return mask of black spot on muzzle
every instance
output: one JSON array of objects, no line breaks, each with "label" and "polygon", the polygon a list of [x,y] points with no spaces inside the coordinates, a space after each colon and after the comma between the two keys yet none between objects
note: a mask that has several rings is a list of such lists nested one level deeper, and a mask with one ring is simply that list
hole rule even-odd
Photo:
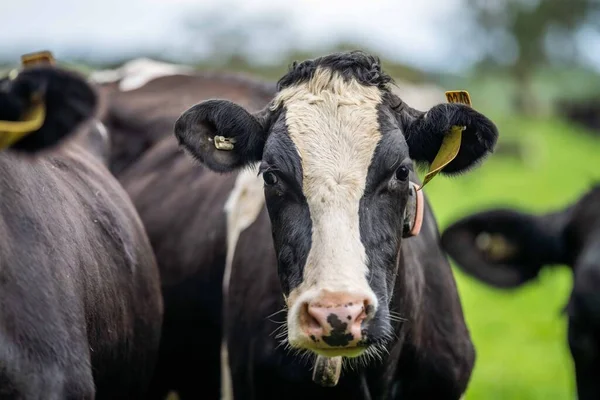
[{"label": "black spot on muzzle", "polygon": [[343,347],[348,345],[353,339],[353,335],[350,333],[346,333],[348,324],[341,321],[338,316],[332,313],[327,318],[327,322],[331,325],[332,329],[330,336],[323,336],[323,341],[330,346],[335,347]]}]

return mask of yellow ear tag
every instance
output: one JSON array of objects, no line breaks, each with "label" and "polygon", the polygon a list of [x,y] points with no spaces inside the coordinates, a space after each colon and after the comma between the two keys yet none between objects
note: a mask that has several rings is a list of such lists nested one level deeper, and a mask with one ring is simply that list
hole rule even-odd
[{"label": "yellow ear tag", "polygon": [[[46,115],[46,109],[44,103],[39,99],[33,98],[33,105],[22,117],[21,121],[4,121],[0,120],[0,150],[7,148],[25,136],[40,129],[43,125]],[[23,68],[39,64],[46,64],[55,65],[55,60],[51,52],[47,51],[40,52],[23,55],[21,58]],[[18,76],[13,73],[9,79],[14,79]]]},{"label": "yellow ear tag", "polygon": [[44,122],[46,114],[46,110],[43,102],[38,102],[26,112],[21,121],[0,121],[0,150],[5,149],[27,135],[40,129]]},{"label": "yellow ear tag", "polygon": [[[430,181],[447,165],[457,156],[460,148],[463,130],[467,128],[463,126],[453,126],[450,131],[445,136],[438,152],[435,158],[431,164],[429,172],[425,176],[423,182],[419,190],[420,190]],[[448,91],[445,93],[448,103],[462,103],[471,106],[471,101],[468,91]]]},{"label": "yellow ear tag", "polygon": [[44,64],[55,65],[55,59],[53,55],[50,51],[41,51],[33,53],[26,54],[21,56],[21,64],[23,68],[34,66],[32,65]]}]

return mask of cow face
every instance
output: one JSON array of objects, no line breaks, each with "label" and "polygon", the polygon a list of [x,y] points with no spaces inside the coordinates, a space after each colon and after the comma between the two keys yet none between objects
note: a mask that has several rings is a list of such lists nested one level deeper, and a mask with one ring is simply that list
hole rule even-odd
[{"label": "cow face", "polygon": [[[227,172],[259,161],[264,181],[264,189],[278,260],[278,272],[288,308],[288,340],[292,347],[307,349],[326,356],[359,356],[370,346],[383,344],[391,335],[389,305],[397,273],[406,205],[415,193],[413,162],[431,163],[438,151],[445,133],[454,125],[467,126],[459,154],[442,172],[449,173],[464,171],[493,148],[497,138],[496,128],[488,119],[467,106],[456,104],[439,105],[424,113],[412,109],[389,91],[391,80],[382,70],[377,59],[359,52],[332,55],[294,65],[279,82],[277,94],[267,109],[255,115],[230,102],[217,100],[206,101],[187,110],[175,124],[175,133],[182,146],[214,171]],[[218,150],[214,144],[228,137],[229,150]]]}]

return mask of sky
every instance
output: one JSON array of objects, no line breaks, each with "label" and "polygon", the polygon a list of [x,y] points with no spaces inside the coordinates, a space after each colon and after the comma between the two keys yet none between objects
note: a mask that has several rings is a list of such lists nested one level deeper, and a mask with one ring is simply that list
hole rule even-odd
[{"label": "sky", "polygon": [[[285,21],[286,34],[257,37],[249,42],[247,51],[257,54],[267,62],[274,59],[292,39],[304,49],[319,48],[343,38],[359,40],[384,56],[405,61],[426,69],[447,69],[449,50],[454,46],[448,33],[449,24],[459,11],[460,0],[371,0],[367,1],[338,0],[161,0],[19,0],[0,2],[0,15],[2,15],[0,57],[17,57],[22,53],[43,48],[51,49],[58,57],[69,57],[73,48],[91,57],[112,57],[132,51],[155,51],[170,57],[183,57],[192,46],[195,51],[202,51],[202,39],[197,37],[191,46],[184,22],[196,16],[216,15],[215,10],[223,12],[224,24],[235,25],[236,21],[263,17]],[[454,60],[450,68],[459,68],[470,60]],[[217,29],[223,29],[222,25],[217,22]]]},{"label": "sky", "polygon": [[[47,48],[66,61],[75,57],[101,61],[121,59],[133,53],[151,52],[173,60],[191,60],[205,55],[209,48],[207,37],[218,36],[239,24],[266,19],[282,22],[283,26],[279,31],[266,30],[254,32],[240,51],[253,55],[259,62],[276,63],[291,41],[303,49],[318,50],[343,39],[363,44],[379,55],[429,71],[458,72],[471,65],[479,57],[464,40],[469,19],[462,0],[169,0],[24,0],[8,1],[0,0],[0,13],[2,20],[0,27],[0,59],[13,58],[17,61],[20,54]],[[213,29],[193,36],[186,28],[190,22],[208,22],[212,23]],[[600,69],[600,50],[586,52],[586,61]],[[600,39],[594,37],[583,40],[597,50],[600,48]]]}]

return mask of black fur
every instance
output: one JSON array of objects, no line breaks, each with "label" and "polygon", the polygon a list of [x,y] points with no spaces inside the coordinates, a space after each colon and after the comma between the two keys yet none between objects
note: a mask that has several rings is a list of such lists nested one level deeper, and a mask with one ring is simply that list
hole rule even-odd
[{"label": "black fur", "polygon": [[76,73],[52,67],[37,67],[22,71],[13,82],[7,79],[0,81],[0,120],[18,121],[32,104],[32,96],[40,95],[46,106],[46,118],[42,127],[35,132],[26,136],[11,146],[12,149],[28,153],[36,152],[56,145],[69,135],[77,131],[80,126],[95,114],[98,100],[95,90],[87,84],[84,78]]},{"label": "black fur", "polygon": [[294,144],[288,136],[283,117],[273,126],[273,132],[269,137],[260,172],[276,170],[279,181],[275,186],[265,186],[265,195],[267,200],[267,206],[271,222],[273,239],[277,253],[278,273],[283,293],[287,295],[302,282],[304,268],[312,243],[312,222],[307,201],[302,191],[303,179],[301,162]]},{"label": "black fur", "polygon": [[[553,213],[537,216],[506,209],[492,210],[475,214],[456,222],[445,231],[442,237],[442,245],[464,271],[489,284],[500,287],[513,287],[524,283],[536,277],[545,265],[570,265],[574,275],[572,292],[566,309],[569,321],[568,332],[568,341],[575,364],[578,398],[584,400],[600,398],[600,387],[597,376],[600,366],[600,210],[600,186],[596,186],[574,204]],[[517,255],[494,262],[489,261],[475,245],[475,237],[482,231],[500,234],[517,246]]]},{"label": "black fur", "polygon": [[361,240],[364,246],[368,260],[369,275],[367,279],[376,295],[380,305],[377,313],[366,328],[369,343],[385,343],[391,335],[392,325],[389,319],[390,310],[389,305],[394,292],[396,279],[398,275],[398,258],[402,241],[403,214],[408,197],[409,183],[411,179],[416,182],[418,178],[412,173],[406,180],[397,180],[395,171],[402,166],[412,171],[412,162],[409,157],[407,144],[388,107],[383,104],[379,106],[379,125],[383,136],[375,151],[372,162],[369,167],[364,194],[360,201],[359,216]]},{"label": "black fur", "polygon": [[278,83],[278,91],[290,86],[298,85],[311,79],[318,68],[329,69],[338,73],[346,80],[354,79],[367,86],[375,86],[384,91],[389,91],[389,84],[393,82],[392,78],[384,72],[383,73],[379,58],[365,53],[361,51],[351,51],[353,52],[336,53],[314,59],[301,62],[294,62],[291,66],[289,72],[280,79]]},{"label": "black fur", "polygon": [[0,243],[0,377],[0,398],[41,399],[145,399],[158,351],[162,313],[159,277],[155,259],[144,229],[126,193],[105,168],[95,158],[80,147],[67,143],[50,153],[31,158],[12,152],[0,153],[0,225],[2,232]]}]

